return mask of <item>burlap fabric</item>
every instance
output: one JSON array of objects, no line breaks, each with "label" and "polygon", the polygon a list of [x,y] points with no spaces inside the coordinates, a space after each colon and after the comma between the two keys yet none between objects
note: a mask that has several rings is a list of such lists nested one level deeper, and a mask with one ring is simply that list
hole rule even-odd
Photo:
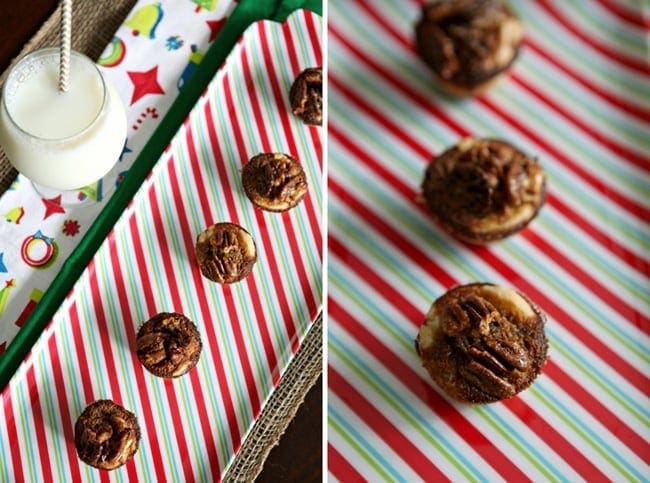
[{"label": "burlap fabric", "polygon": [[[320,316],[307,334],[298,352],[282,377],[279,384],[265,405],[263,410],[241,447],[225,476],[224,481],[252,482],[262,469],[265,460],[272,447],[276,445],[309,390],[322,372],[322,322]],[[85,54],[95,60],[102,52],[135,3],[135,0],[105,0],[100,2],[96,1],[73,1],[73,18],[84,18],[84,22],[75,24],[72,33],[72,48]],[[25,46],[17,58],[13,60],[9,68],[0,75],[0,85],[3,83],[8,71],[19,58],[31,51],[42,47],[58,45],[59,39],[60,6]],[[4,193],[17,174],[0,149],[0,193]]]}]

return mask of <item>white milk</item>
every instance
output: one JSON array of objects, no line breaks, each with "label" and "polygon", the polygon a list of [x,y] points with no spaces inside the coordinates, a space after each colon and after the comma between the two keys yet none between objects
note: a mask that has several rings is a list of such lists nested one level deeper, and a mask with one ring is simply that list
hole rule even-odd
[{"label": "white milk", "polygon": [[0,109],[0,143],[14,167],[37,184],[54,189],[67,190],[80,188],[96,181],[108,172],[117,161],[124,145],[126,134],[126,116],[118,94],[89,59],[72,51],[68,92],[58,91],[59,52],[57,48],[40,50],[22,59],[9,75],[4,87]]}]

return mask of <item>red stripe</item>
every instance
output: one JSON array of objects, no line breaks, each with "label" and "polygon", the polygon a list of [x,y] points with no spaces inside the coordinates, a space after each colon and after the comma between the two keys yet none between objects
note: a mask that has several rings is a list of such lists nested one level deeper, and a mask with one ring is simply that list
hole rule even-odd
[{"label": "red stripe", "polygon": [[[237,310],[231,293],[232,287],[224,284],[223,288],[226,305],[229,316],[230,324],[235,340],[237,348],[237,352],[243,367],[244,377],[251,406],[254,413],[256,414],[261,405],[258,389],[255,384],[255,376],[253,372],[245,340],[242,330],[242,318],[237,314]],[[186,141],[189,151],[194,149],[191,131],[191,125],[188,125],[186,132]],[[210,223],[212,216],[207,205],[203,207],[204,225]],[[196,164],[197,162],[196,152],[190,152],[190,161]],[[197,182],[198,192],[205,191],[205,187],[203,183]],[[238,213],[235,211],[229,213],[232,220],[238,220]],[[226,190],[231,191],[227,181],[221,180],[223,185]],[[207,204],[207,195],[205,192],[199,196],[203,196]],[[250,290],[249,278],[246,282]],[[172,183],[178,183],[175,179]],[[263,314],[255,314],[261,316]]]},{"label": "red stripe", "polygon": [[[120,308],[119,312],[123,320],[123,326],[130,348],[135,347],[136,334],[134,328],[134,323],[131,310],[128,303],[128,297],[119,256],[114,231],[109,236],[109,255],[113,271],[114,281]],[[146,391],[142,391],[139,395],[141,407],[145,409],[144,419],[148,434],[151,440],[156,439],[155,443],[151,447],[155,471],[157,475],[164,475],[164,468],[160,452],[160,448],[157,442],[156,425],[152,417],[151,412],[147,410],[150,406],[149,398]],[[132,349],[129,353],[131,365],[137,382],[137,386],[145,389],[146,386],[143,374],[143,369],[134,351]],[[170,406],[172,411],[172,419],[176,422],[178,419],[177,414],[177,408]],[[145,294],[150,290],[149,286],[143,285],[142,290]],[[93,269],[93,278],[97,275]],[[178,430],[178,425],[175,423],[175,429]]]},{"label": "red stripe", "polygon": [[[617,107],[627,113],[643,121],[650,122],[650,112],[633,102],[620,97],[616,94],[611,93],[593,83],[589,77],[582,75],[579,71],[575,70],[552,55],[538,44],[531,40],[529,35],[524,38],[524,44],[533,49],[539,55],[574,79],[578,83],[612,105]],[[426,2],[426,0],[415,0],[420,5]]]},{"label": "red stripe", "polygon": [[565,30],[569,32],[576,38],[616,63],[622,66],[646,76],[650,74],[650,67],[648,63],[626,55],[605,44],[598,39],[594,38],[581,30],[575,25],[569,22],[567,18],[571,16],[557,9],[559,8],[548,0],[538,0],[537,4],[555,21],[564,27]]},{"label": "red stripe", "polygon": [[[116,366],[113,355],[113,350],[111,346],[111,342],[115,336],[110,334],[110,329],[107,322],[101,298],[102,290],[100,290],[96,270],[90,270],[88,276],[94,311],[97,321],[98,333],[101,343],[107,377],[110,385],[111,395],[106,395],[102,394],[98,399],[110,398],[119,405],[123,406],[125,405],[122,397],[118,379]],[[130,460],[125,466],[129,479],[135,481],[137,476],[134,460]],[[108,242],[109,250],[114,250],[114,237],[109,235]],[[124,303],[120,296],[120,306]],[[129,312],[122,309],[122,313],[127,313]],[[93,401],[87,401],[88,404]]]},{"label": "red stripe", "polygon": [[[242,335],[240,318],[237,313],[231,292],[231,287],[223,285],[224,297],[228,314],[229,326],[232,330],[235,340],[236,348],[235,352],[242,366],[249,404],[254,415],[258,413],[260,406],[260,401],[254,377]],[[188,253],[193,253],[194,244],[190,235],[191,231],[182,202],[182,194],[174,167],[171,162],[168,170],[174,199],[177,205],[177,210],[183,229],[183,237]],[[211,317],[204,281],[197,264],[193,260],[192,269],[194,284],[197,288],[197,294],[204,321],[210,321]],[[236,427],[230,426],[230,431],[233,438],[233,448],[235,452],[240,448],[241,438]],[[221,367],[223,358],[214,361],[215,367]],[[185,127],[189,129],[189,124]],[[232,422],[236,424],[236,420]]]},{"label": "red stripe", "polygon": [[[262,113],[256,93],[256,87],[251,74],[247,52],[242,50],[241,62],[244,78],[248,88],[249,101],[253,111],[253,117],[257,123],[257,129],[261,142],[261,149],[267,152],[273,151],[264,124]],[[274,254],[269,257],[271,271],[276,288],[285,286],[280,277],[280,272],[274,249],[268,231],[264,215],[260,210],[254,209],[253,213],[257,223],[261,228],[263,242],[266,253]],[[298,340],[295,336],[298,329],[291,315],[285,290],[278,290],[279,300],[285,327],[287,331],[288,340],[292,341],[292,348],[296,351]],[[246,159],[246,150],[241,136],[236,136],[238,153],[241,159]],[[228,94],[226,99],[229,109],[234,109],[233,99]],[[234,119],[237,124],[237,131],[240,131],[238,121]],[[235,210],[233,202],[231,209]],[[228,86],[227,93],[231,93]]]},{"label": "red stripe", "polygon": [[616,189],[607,185],[591,174],[592,173],[572,160],[550,142],[541,137],[534,129],[524,124],[512,115],[506,112],[493,102],[485,97],[475,99],[478,103],[482,104],[499,116],[511,126],[520,132],[544,150],[570,170],[587,182],[601,194],[609,199],[642,221],[650,219],[650,209],[621,193]]},{"label": "red stripe", "polygon": [[[275,99],[278,113],[290,152],[294,154],[298,152],[297,145],[292,132],[286,98],[287,94],[280,91],[280,77],[271,54],[266,31],[268,24],[261,22],[259,30],[264,62],[270,81],[270,87]],[[290,216],[282,216],[284,221],[292,254],[297,266],[297,274],[312,321],[316,317],[320,300],[316,300],[306,272],[300,249]],[[308,193],[303,200],[307,208],[307,214],[312,219],[312,224],[315,225],[316,216],[311,197]]]},{"label": "red stripe", "polygon": [[[515,72],[510,72],[510,78],[533,97],[543,103],[573,124],[584,132],[595,141],[599,143],[608,149],[613,153],[620,157],[620,159],[645,170],[650,170],[650,157],[640,154],[602,133],[597,129],[591,126],[553,100],[547,95],[541,92],[533,86],[529,85]],[[413,55],[417,56],[414,46],[411,40],[406,38],[402,35],[386,20],[378,14],[376,9],[369,7],[366,1],[362,0],[359,3],[370,17],[380,24],[382,28],[389,32],[395,41],[402,47]]]},{"label": "red stripe", "polygon": [[631,323],[639,329],[647,332],[650,326],[650,319],[610,290],[553,246],[546,240],[534,229],[530,228],[522,232],[521,235],[532,244],[537,247],[540,251],[556,263],[558,267],[589,290],[595,295],[617,312],[626,320]]},{"label": "red stripe", "polygon": [[220,350],[213,324],[207,322],[211,320],[210,311],[203,283],[203,279],[194,257],[194,242],[192,238],[192,232],[183,203],[183,196],[180,188],[175,170],[175,163],[169,162],[167,168],[172,194],[172,198],[175,202],[179,225],[179,229],[182,234],[188,259],[192,261],[192,277],[193,285],[197,288],[196,295],[205,325],[205,329],[208,335],[210,346],[213,352],[213,366],[216,370],[220,390],[224,392],[225,397],[226,413],[228,417],[228,427],[232,440],[233,448],[238,448],[241,443],[241,436],[237,419],[223,366]]},{"label": "red stripe", "polygon": [[[614,187],[606,185],[586,170],[571,160],[560,151],[534,131],[520,122],[510,114],[504,111],[484,97],[479,97],[474,100],[486,107],[547,152],[594,187],[600,193],[642,220],[650,219],[650,210],[624,195],[615,191]],[[440,119],[442,123],[453,130],[461,137],[469,136],[469,132],[457,122],[452,120],[433,105],[432,100],[418,93],[410,86],[402,81],[391,71],[379,65],[339,33],[330,25],[330,33],[342,43],[368,67],[372,69],[382,78],[391,84],[418,105]]]},{"label": "red stripe", "polygon": [[[432,389],[430,382],[421,377],[389,348],[380,341],[362,324],[333,300],[329,300],[329,315],[342,326],[362,345],[380,361],[399,380],[408,386],[410,390],[431,408],[437,408],[438,416],[443,419],[507,480],[520,481],[527,479],[515,463],[511,461],[467,420],[457,411],[455,406],[449,403]],[[510,410],[560,457],[583,476],[592,478],[596,475],[604,476],[597,467],[549,424],[531,407],[519,398],[515,397],[503,402]],[[364,279],[371,270],[369,267],[356,263],[347,267],[355,271]],[[421,313],[419,320],[412,320],[406,313],[406,318],[414,327],[414,337],[425,313]],[[387,301],[391,302],[397,291],[393,289],[384,295]],[[345,249],[340,243],[335,249],[340,248]],[[330,370],[330,388],[332,386]]]},{"label": "red stripe", "polygon": [[511,72],[510,78],[525,91],[533,97],[547,106],[552,109],[584,132],[593,140],[606,148],[622,160],[646,171],[650,171],[650,159],[645,155],[640,154],[633,150],[628,148],[616,140],[611,138],[607,135],[602,133],[597,129],[589,125],[577,116],[565,108],[545,94],[530,85],[515,72]]},{"label": "red stripe", "polygon": [[[310,226],[310,233],[313,234],[317,248],[319,260],[322,260],[322,231],[321,231],[319,214],[316,214],[312,199],[309,197],[308,214],[308,218]],[[307,19],[307,28],[309,35],[313,52],[316,59],[316,65],[322,65],[322,59],[321,48],[315,24],[313,20],[316,15],[305,12]],[[321,126],[305,125],[302,127],[307,129],[312,143],[315,154],[316,152],[319,171],[322,176],[322,154],[321,133],[323,128]],[[283,30],[285,37],[285,41],[290,45],[294,44],[292,34],[290,30]],[[290,58],[291,68],[296,74],[300,71],[300,67],[296,59]],[[321,179],[316,180],[311,180],[312,187],[318,182],[319,188],[322,186]]]},{"label": "red stripe", "polygon": [[[289,305],[286,293],[282,288],[286,287],[281,277],[279,265],[275,254],[277,251],[274,247],[269,232],[265,217],[258,209],[252,209],[259,229],[258,234],[261,238],[267,258],[264,262],[269,264],[269,272],[272,278],[274,286],[280,288],[277,291],[285,328],[287,332],[287,340],[292,341],[292,351],[297,350],[298,341],[296,335],[298,327],[290,315]],[[241,160],[249,159],[237,116],[233,114],[231,118],[236,149]],[[225,97],[229,112],[236,112],[229,83],[224,77]],[[218,139],[214,133],[214,127],[212,123],[212,119],[208,118],[208,127],[214,148],[221,151]],[[230,189],[225,166],[217,165],[224,183]],[[227,200],[229,213],[236,213],[236,207],[233,199]],[[267,136],[263,130],[258,133],[262,136]],[[251,97],[253,103],[255,97]]]},{"label": "red stripe", "polygon": [[[650,385],[647,377],[631,365],[610,348],[582,326],[548,297],[497,257],[487,248],[483,248],[467,246],[473,253],[481,258],[490,266],[502,274],[505,280],[510,280],[522,292],[527,294],[533,300],[547,313],[562,325],[594,352],[594,356],[602,359],[643,393],[650,392]],[[389,240],[420,267],[429,270],[431,262],[427,256],[421,252],[409,241],[344,189],[330,175],[329,186],[330,192],[334,194],[360,216],[375,227],[376,231]],[[443,272],[446,277],[442,283],[446,287],[453,286],[456,282]],[[402,183],[394,178],[387,182],[392,182],[394,187],[399,187]],[[424,210],[423,207],[411,201],[416,209]],[[412,200],[416,197],[413,191],[407,199]],[[330,133],[336,137],[334,129],[330,126]],[[406,186],[401,190],[409,190]],[[438,276],[434,277],[439,280]]]},{"label": "red stripe", "polygon": [[650,111],[639,105],[605,89],[592,81],[588,76],[583,74],[555,56],[535,41],[528,36],[523,40],[526,47],[557,69],[563,72],[581,86],[611,105],[632,116],[646,123],[650,122]]},{"label": "red stripe", "polygon": [[[147,307],[148,315],[153,316],[158,312],[153,295],[152,285],[149,276],[149,271],[144,258],[145,253],[137,223],[137,214],[133,211],[129,218],[129,234],[133,244],[133,252],[135,256],[135,262],[140,280],[139,286]],[[181,423],[180,413],[176,395],[171,386],[165,383],[165,389],[170,409],[170,419],[179,444],[181,461],[186,479],[193,478],[191,466],[186,459],[188,448],[184,436],[178,433],[184,433]],[[145,409],[144,414],[145,423],[149,437],[154,467],[157,477],[157,481],[164,481],[166,477],[159,442],[159,437],[156,430],[159,426],[155,422],[151,411]],[[120,301],[128,299],[120,260],[116,253],[111,253],[112,264],[114,271],[115,283]],[[137,334],[134,329],[134,321],[128,307],[123,307],[121,313],[131,346],[134,347]],[[139,362],[135,353],[131,351],[131,357],[136,383],[139,388],[146,388],[146,383],[144,370]],[[152,407],[148,391],[144,390],[139,392],[143,409]],[[182,312],[178,298],[178,290],[172,290],[173,311]],[[167,264],[169,257],[161,256],[162,262]],[[201,403],[203,398],[197,395],[195,390],[195,398]],[[169,283],[175,286],[175,279]],[[160,226],[157,222],[153,222],[156,227]],[[149,189],[150,196],[154,190]]]},{"label": "red stripe", "polygon": [[[315,59],[315,65],[322,66],[322,51],[319,36],[319,31],[322,26],[323,19],[312,13],[307,11],[303,11],[303,14],[309,38],[309,43],[312,47],[312,51]],[[318,22],[320,28],[317,30],[316,22]],[[292,43],[289,45],[296,45]]]},{"label": "red stripe", "polygon": [[[619,258],[631,267],[645,275],[650,274],[650,262],[637,255],[597,228],[589,221],[582,217],[572,208],[557,198],[552,192],[547,194],[547,202],[560,212],[586,234],[591,237],[604,248]],[[334,87],[351,102],[385,128],[390,135],[398,139],[412,150],[427,163],[431,157],[431,150],[423,145],[413,137],[407,134],[402,127],[388,118],[345,85],[335,75],[330,75],[329,82]],[[339,140],[350,150],[354,152],[362,152],[349,142],[342,140],[339,136]],[[385,170],[382,166],[373,165],[373,169]],[[331,126],[329,131],[337,131],[336,126]]]},{"label": "red stripe", "polygon": [[[431,410],[433,416],[441,419],[497,472],[507,480],[512,481],[531,481],[513,461],[512,461],[482,433],[452,404],[437,391],[433,387],[431,381],[421,376],[423,369],[417,372],[396,355],[391,349],[384,344],[368,329],[348,312],[336,301],[330,298],[328,309],[331,319],[346,330],[356,341],[381,362],[386,370],[391,373]],[[347,265],[363,278],[368,271],[367,266]],[[332,381],[331,376],[333,369],[329,366],[328,374],[330,390],[340,393],[341,389],[336,387],[336,380]],[[418,319],[407,319],[417,325],[425,317],[421,311]],[[398,446],[394,449],[402,454],[403,448]],[[374,430],[378,429],[372,424],[368,424]],[[396,294],[394,289],[390,295]],[[337,248],[343,246],[338,243]]]},{"label": "red stripe", "polygon": [[[543,372],[568,393],[585,408],[588,408],[589,413],[598,420],[616,437],[642,459],[650,459],[650,452],[646,451],[650,446],[637,434],[614,414],[606,408],[602,404],[551,360],[549,360]],[[406,320],[418,325],[424,314],[407,301],[403,297],[392,285],[387,283],[366,264],[349,250],[340,242],[331,236],[330,246],[333,253],[349,267],[356,272],[367,285],[383,295],[386,300],[403,314]],[[344,313],[336,301],[331,300],[329,313],[332,317],[342,320],[352,320],[350,314]],[[364,330],[355,330],[347,326],[348,331],[352,333],[357,341],[361,342],[372,339],[373,335]],[[386,359],[389,349],[376,352],[380,360],[385,361],[388,367],[397,367],[396,363]],[[401,380],[405,380],[402,373],[395,375]],[[467,442],[476,446],[471,440]]]},{"label": "red stripe", "polygon": [[[81,328],[81,324],[76,301],[71,304],[68,313],[70,317],[71,328],[73,333],[74,353],[79,371],[77,375],[80,378],[76,381],[80,383],[83,391],[84,402],[87,404],[94,400],[93,379],[90,375],[88,358],[87,358],[84,339]],[[95,271],[94,263],[91,262],[87,270]],[[65,386],[61,386],[60,390],[65,392]]]},{"label": "red stripe", "polygon": [[639,10],[632,10],[614,0],[598,0],[598,3],[608,11],[622,20],[642,29],[650,28],[650,22],[647,16],[644,18],[642,6]]},{"label": "red stripe", "polygon": [[[71,481],[81,481],[80,470],[80,464],[78,459],[74,442],[74,426],[71,417],[67,399],[69,395],[65,388],[64,377],[62,371],[56,338],[55,336],[51,336],[48,341],[48,351],[52,368],[53,380],[54,388],[56,393],[61,421],[61,426],[65,440],[65,450],[66,452]],[[71,323],[74,323],[71,317]]]},{"label": "red stripe", "polygon": [[13,409],[12,395],[10,391],[14,388],[8,383],[2,393],[5,416],[6,432],[7,441],[9,442],[9,451],[11,455],[13,474],[17,481],[25,481],[23,472],[19,441]]},{"label": "red stripe", "polygon": [[[612,292],[543,239],[531,229],[523,231],[523,235],[533,242],[541,251],[546,253],[566,271],[580,282],[628,320],[643,330],[648,330],[648,319],[637,310]],[[381,176],[393,187],[409,200],[414,200],[418,196],[412,189],[399,180],[380,164],[367,155],[354,143],[350,139],[346,138],[336,126],[332,125],[330,129],[331,136],[342,144],[352,153],[367,164],[375,172]]]},{"label": "red stripe", "polygon": [[38,463],[42,471],[43,481],[47,482],[52,481],[52,473],[50,465],[50,460],[47,442],[44,429],[45,423],[43,419],[41,406],[36,379],[34,373],[34,366],[32,363],[26,372],[26,381],[29,394],[29,403],[33,419],[35,435],[33,435],[31,443],[37,446],[39,457]]},{"label": "red stripe", "polygon": [[[553,257],[563,267],[571,266],[570,273],[584,284],[588,288],[598,295],[616,311],[633,323],[642,328],[647,324],[648,320],[638,311],[609,290],[584,271],[577,265],[569,260],[557,250],[537,236],[538,245],[544,243],[543,251],[550,249]],[[425,149],[407,135],[396,124],[388,123],[387,128],[389,132],[395,133],[398,138],[406,142],[410,146],[416,145],[418,154],[424,154]],[[349,140],[344,140],[342,135],[335,126],[330,126],[330,133],[345,145],[351,151],[361,158],[370,159],[360,149]],[[381,123],[384,117],[366,103],[354,97],[349,89],[343,88],[343,92],[352,101],[360,105],[367,113],[377,117]],[[372,162],[372,169],[390,178],[391,186],[399,186],[400,183],[393,179],[391,174],[378,163]],[[333,75],[331,81],[338,89],[341,85]],[[412,196],[410,188],[404,188],[403,193]],[[531,233],[529,229],[525,232]]]},{"label": "red stripe", "polygon": [[340,481],[351,483],[358,483],[367,481],[336,449],[330,442],[328,445],[328,471]]},{"label": "red stripe", "polygon": [[[250,277],[247,281],[251,296],[250,298],[258,325],[265,354],[265,360],[267,364],[267,373],[272,374],[275,382],[279,377],[277,369],[277,357],[274,350],[268,327],[268,322],[263,311],[256,282],[254,277]],[[188,128],[186,132],[186,143],[190,160],[190,163],[199,195],[200,204],[203,214],[204,223],[208,223],[212,218],[205,183],[202,182],[202,176],[200,168],[200,163],[196,151],[196,145],[199,141],[194,139],[192,129]],[[222,185],[227,186],[228,180],[222,182]],[[231,215],[237,212],[231,212]]]},{"label": "red stripe", "polygon": [[337,395],[342,400],[367,424],[372,427],[375,432],[388,446],[398,453],[400,457],[407,464],[422,478],[426,481],[450,481],[438,467],[392,424],[392,422],[379,411],[368,401],[334,369],[330,366],[328,373],[329,386]]},{"label": "red stripe", "polygon": [[551,192],[546,195],[546,202],[551,206],[557,210],[559,214],[563,216],[604,248],[631,267],[646,276],[650,275],[650,262],[619,243],[613,238],[599,229],[590,221],[582,217],[571,207]]},{"label": "red stripe", "polygon": [[615,414],[606,407],[577,381],[573,378],[551,359],[549,359],[544,368],[544,373],[547,375],[567,393],[572,395],[583,407],[588,407],[591,415],[601,423],[610,431],[612,435],[618,439],[648,465],[650,461],[650,443],[637,433],[631,428]]}]

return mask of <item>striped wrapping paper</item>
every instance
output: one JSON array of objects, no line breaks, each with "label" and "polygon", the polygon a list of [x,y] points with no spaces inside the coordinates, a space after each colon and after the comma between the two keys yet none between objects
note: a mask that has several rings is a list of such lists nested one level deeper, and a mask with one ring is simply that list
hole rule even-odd
[{"label": "striped wrapping paper", "polygon": [[[527,28],[524,46],[508,78],[477,99],[457,100],[444,96],[431,80],[431,72],[414,54],[413,27],[420,14],[419,1],[336,0],[329,3],[329,334],[329,373],[328,453],[330,478],[342,481],[647,481],[650,477],[649,413],[650,221],[650,77],[647,16],[633,0],[546,0],[510,3]],[[484,281],[509,285],[529,295],[548,314],[549,362],[533,386],[516,397],[498,404],[472,406],[452,402],[437,388],[421,366],[412,344],[431,302],[455,284]],[[470,134],[505,138],[539,159],[550,177],[548,199],[538,218],[523,233],[487,247],[470,247],[445,236],[417,200],[425,168],[432,156]]]},{"label": "striped wrapping paper", "polygon": [[[0,481],[212,481],[221,477],[321,307],[321,129],[304,125],[289,112],[288,90],[296,75],[305,67],[320,64],[321,17],[302,11],[294,13],[285,24],[262,22],[251,26],[191,113],[152,172],[2,395],[0,443]],[[98,471],[78,461],[73,444],[73,424],[87,403],[99,398],[110,398],[137,414],[142,430],[141,448],[130,463],[110,473]],[[181,311],[197,323],[205,345],[199,363],[189,374],[171,382],[150,375],[139,363],[132,348],[139,323],[160,311]],[[302,160],[311,188],[301,205],[281,215],[254,210],[240,186],[241,164],[257,152],[278,150],[292,154]],[[250,231],[257,243],[258,261],[250,277],[229,287],[211,283],[201,276],[193,254],[196,234],[216,221],[235,221]]]}]

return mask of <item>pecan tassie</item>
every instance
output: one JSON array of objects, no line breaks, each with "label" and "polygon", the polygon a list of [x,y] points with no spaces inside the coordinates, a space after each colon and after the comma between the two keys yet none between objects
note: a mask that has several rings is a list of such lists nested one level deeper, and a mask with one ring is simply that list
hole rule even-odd
[{"label": "pecan tassie", "polygon": [[442,86],[454,94],[463,95],[473,95],[484,89],[503,72],[509,67],[516,57],[523,37],[523,26],[501,0],[437,0],[423,6],[421,18],[416,26],[416,43],[418,54],[431,68],[436,75]]},{"label": "pecan tassie", "polygon": [[322,95],[322,67],[315,68],[307,68],[298,75],[290,89],[289,98],[293,114],[299,117],[305,124],[316,125],[322,125],[322,112],[323,108]]},{"label": "pecan tassie", "polygon": [[523,229],[537,214],[545,200],[546,178],[545,172],[536,159],[529,157],[504,141],[469,138],[463,139],[456,145],[434,158],[426,170],[422,186],[424,200],[429,210],[451,234],[460,239],[471,243],[482,244],[504,238]]},{"label": "pecan tassie", "polygon": [[280,153],[261,153],[250,159],[244,166],[242,170],[242,185],[247,196],[256,206],[267,211],[278,212],[289,210],[299,203],[307,192],[308,186],[304,170],[298,160],[286,154]]},{"label": "pecan tassie", "polygon": [[462,402],[479,403],[489,403],[512,397],[529,386],[542,370],[547,356],[547,341],[544,329],[545,317],[538,307],[525,296],[507,287],[483,283],[476,283],[456,287],[447,292],[433,303],[418,333],[415,346],[424,366],[434,381],[451,397]]},{"label": "pecan tassie", "polygon": [[252,236],[239,225],[228,222],[222,222],[211,226],[198,235],[195,250],[196,257],[202,274],[207,278],[217,283],[228,284],[237,282],[249,275],[257,259],[256,247]]},{"label": "pecan tassie", "polygon": [[97,400],[86,407],[77,420],[75,426],[75,445],[79,458],[85,463],[96,468],[106,470],[112,470],[121,466],[129,460],[138,451],[140,436],[140,429],[135,415],[117,404],[110,400]]},{"label": "pecan tassie", "polygon": [[169,378],[175,378],[184,375],[197,364],[202,348],[200,335],[195,325],[184,315],[177,313],[159,313],[144,323],[138,331],[136,342],[136,353],[139,360],[147,370],[158,377]]}]

